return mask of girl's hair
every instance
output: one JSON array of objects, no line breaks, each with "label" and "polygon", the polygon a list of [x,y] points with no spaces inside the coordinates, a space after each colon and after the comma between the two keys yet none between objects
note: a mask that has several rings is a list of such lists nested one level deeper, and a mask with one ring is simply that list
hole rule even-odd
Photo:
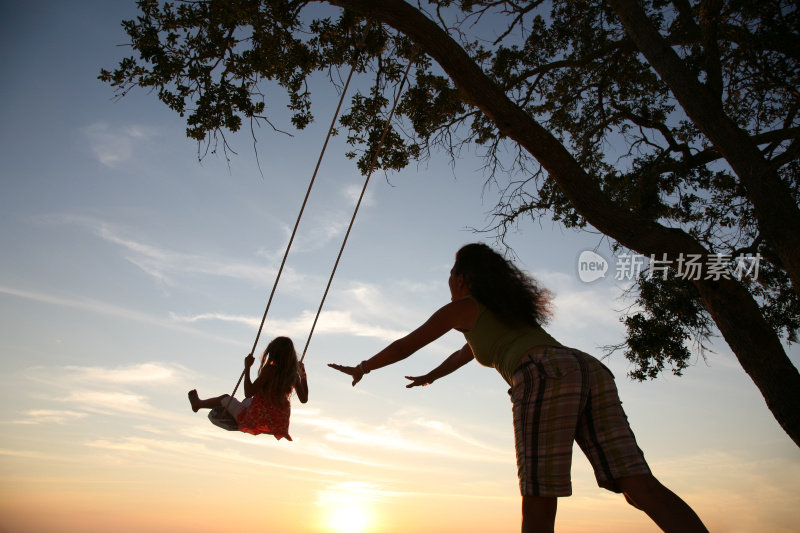
[{"label": "girl's hair", "polygon": [[297,379],[299,362],[292,340],[287,337],[276,337],[267,346],[262,356],[259,376],[265,372],[270,372],[263,384],[262,393],[271,403],[280,404],[287,400],[293,389]]},{"label": "girl's hair", "polygon": [[553,294],[542,286],[532,277],[524,273],[511,262],[487,245],[482,243],[472,243],[464,246],[457,252],[453,273],[462,276],[473,297],[493,312],[504,322],[510,325],[526,324],[532,326],[539,326],[547,322],[551,316],[550,306]]}]

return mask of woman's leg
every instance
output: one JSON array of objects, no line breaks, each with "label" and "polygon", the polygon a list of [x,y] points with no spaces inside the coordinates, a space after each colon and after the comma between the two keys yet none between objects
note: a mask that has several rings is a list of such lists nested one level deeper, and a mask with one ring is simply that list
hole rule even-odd
[{"label": "woman's leg", "polygon": [[661,483],[653,476],[648,474],[627,477],[616,480],[618,486],[623,492],[627,501],[635,507],[643,511],[665,532],[697,533],[708,533],[707,529],[693,509],[679,497]]},{"label": "woman's leg", "polygon": [[523,496],[522,501],[522,533],[553,533],[557,507],[557,497]]},{"label": "woman's leg", "polygon": [[200,399],[195,388],[188,393],[189,400],[193,411],[196,412],[200,409],[211,409],[217,407],[223,406],[222,400],[230,396],[228,394],[206,399]]},{"label": "woman's leg", "polygon": [[522,533],[553,533],[557,510],[557,498],[571,495],[571,459],[577,421],[584,407],[583,380],[578,362],[570,349],[550,347],[539,347],[523,357],[513,376],[511,393],[518,472],[522,497]]}]

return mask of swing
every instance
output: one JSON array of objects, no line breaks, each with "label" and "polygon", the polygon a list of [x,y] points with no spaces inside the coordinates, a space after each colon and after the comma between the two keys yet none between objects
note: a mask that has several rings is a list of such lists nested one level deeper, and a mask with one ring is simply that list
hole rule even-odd
[{"label": "swing", "polygon": [[[350,233],[382,147],[401,94],[415,56],[415,53],[409,60],[404,76],[400,84],[390,113],[386,121],[376,150],[373,156],[360,194],[324,292],[300,358],[301,364],[305,357],[314,331]],[[295,236],[329,140],[333,133],[337,118],[355,69],[355,60],[343,88],[342,93],[309,184],[274,283],[250,354],[255,352],[275,291]],[[235,418],[223,407],[216,407],[209,410],[208,418],[214,425],[229,431],[238,431],[238,424]],[[233,398],[248,369],[244,369],[230,396]]]},{"label": "swing", "polygon": [[208,414],[208,419],[215,425],[223,429],[230,431],[238,431],[238,422],[224,407],[213,407]]}]

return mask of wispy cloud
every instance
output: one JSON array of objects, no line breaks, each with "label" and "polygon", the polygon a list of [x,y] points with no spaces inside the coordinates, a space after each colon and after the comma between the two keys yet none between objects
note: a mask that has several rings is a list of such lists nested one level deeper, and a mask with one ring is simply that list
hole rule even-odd
[{"label": "wispy cloud", "polygon": [[101,414],[123,413],[141,415],[154,413],[155,409],[143,395],[122,391],[78,390],[69,393],[59,400],[65,403],[77,404],[84,410]]},{"label": "wispy cloud", "polygon": [[57,424],[62,425],[88,416],[86,412],[81,412],[61,410],[40,409],[36,410],[30,410],[25,413],[25,419],[15,421],[16,424]]},{"label": "wispy cloud", "polygon": [[129,160],[133,157],[137,144],[148,140],[156,135],[157,131],[151,127],[132,125],[121,128],[114,128],[106,123],[98,122],[85,127],[83,131],[89,143],[89,149],[97,160],[105,166],[113,168]]},{"label": "wispy cloud", "polygon": [[[108,224],[94,221],[94,230],[97,235],[108,242],[118,245],[126,252],[125,258],[159,281],[169,283],[170,275],[186,273],[210,275],[240,279],[261,286],[276,276],[277,270],[264,264],[235,262],[227,258],[219,258],[170,250],[123,236],[119,230]],[[289,269],[283,273],[290,279],[297,276]]]},{"label": "wispy cloud", "polygon": [[20,289],[14,287],[0,286],[0,293],[39,302],[104,314],[152,324],[159,324],[163,322],[163,317],[157,317],[104,302],[72,295],[57,295],[43,292]]},{"label": "wispy cloud", "polygon": [[556,295],[553,301],[553,318],[547,329],[560,341],[569,344],[577,335],[593,337],[599,345],[617,343],[622,334],[622,327],[619,321],[619,312],[627,304],[620,298],[624,290],[616,285],[603,282],[596,284],[582,283],[577,276],[559,272],[538,271],[536,277]]},{"label": "wispy cloud", "polygon": [[[188,275],[197,274],[218,277],[225,277],[246,283],[250,286],[272,286],[280,259],[279,255],[261,251],[255,255],[272,258],[267,265],[257,259],[250,261],[183,252],[150,243],[144,239],[130,236],[132,232],[93,217],[69,214],[49,216],[48,221],[73,224],[83,227],[103,240],[119,248],[123,257],[161,284],[171,285]],[[395,280],[390,283],[379,285],[355,281],[347,283],[330,294],[317,328],[320,333],[338,333],[392,340],[417,326],[433,309],[419,309],[419,299],[408,295],[423,296],[434,291],[434,286],[409,283],[402,280]],[[322,294],[310,294],[311,287],[321,291],[324,284],[311,281],[315,276],[303,275],[287,265],[281,275],[281,289],[315,305]],[[258,325],[260,317],[210,311],[190,315],[177,313],[169,314],[173,325],[212,321],[238,323],[251,327]],[[316,312],[307,310],[294,317],[269,321],[274,330],[289,335],[307,334]],[[101,312],[111,312],[121,316],[127,314],[138,320],[149,319],[110,305],[78,299],[68,303],[77,307],[91,307]],[[67,303],[49,297],[45,297],[55,303]],[[163,321],[162,316],[150,320]]]},{"label": "wispy cloud", "polygon": [[[374,338],[386,341],[391,341],[407,333],[402,330],[393,329],[357,320],[350,311],[322,311],[314,333],[349,335]],[[307,336],[317,311],[306,310],[296,317],[287,319],[273,318],[269,320],[269,329],[291,337],[302,337]],[[204,313],[196,315],[184,316],[171,313],[171,318],[177,322],[193,323],[204,321],[216,321],[241,323],[254,328],[260,324],[260,317],[249,317],[238,315],[231,315],[216,313]]]},{"label": "wispy cloud", "polygon": [[453,442],[460,442],[466,445],[492,453],[496,456],[502,456],[505,451],[493,446],[488,445],[470,436],[465,435],[457,430],[450,424],[436,420],[422,418],[418,418],[413,422],[417,425],[427,429],[448,441]]},{"label": "wispy cloud", "polygon": [[[375,338],[390,341],[402,336],[405,332],[363,322],[355,319],[350,311],[322,311],[318,323],[315,329],[316,333],[341,334]],[[296,318],[288,321],[274,321],[275,326],[288,331],[293,331],[297,333],[309,331],[308,325],[313,322],[314,313],[308,310]]]},{"label": "wispy cloud", "polygon": [[602,289],[575,289],[558,293],[554,301],[555,307],[555,315],[554,319],[564,326],[571,329],[601,326],[619,328],[617,308],[621,306],[617,299],[619,292],[613,288],[606,288]]},{"label": "wispy cloud", "polygon": [[189,370],[179,365],[150,362],[115,368],[66,366],[61,374],[61,379],[75,383],[80,382],[84,383],[117,385],[130,384],[137,384],[158,385],[173,384],[183,380],[190,374]]},{"label": "wispy cloud", "polygon": [[154,315],[75,295],[58,295],[37,291],[26,290],[0,285],[0,293],[33,301],[80,310],[166,328],[202,336],[220,342],[232,344],[239,344],[235,340],[212,335],[204,331],[194,330],[183,326],[178,322],[167,320],[162,315]]},{"label": "wispy cloud", "polygon": [[320,413],[308,414],[299,411],[300,416],[294,416],[293,424],[309,427],[322,432],[326,441],[331,443],[344,444],[370,450],[371,452],[386,451],[422,454],[484,462],[506,462],[505,452],[473,438],[464,437],[449,425],[440,421],[417,418],[410,420],[405,417],[397,417],[382,425],[375,425],[353,420],[345,420],[326,416]]},{"label": "wispy cloud", "polygon": [[170,317],[174,322],[193,323],[208,321],[230,322],[243,324],[249,326],[259,326],[259,319],[253,316],[235,315],[220,313],[204,313],[193,315],[179,315],[175,313],[170,313]]},{"label": "wispy cloud", "polygon": [[[356,184],[354,183],[345,186],[341,191],[342,196],[347,199],[352,208],[355,208],[356,203],[357,203],[363,189],[363,183]],[[375,205],[375,201],[374,196],[368,188],[365,192],[361,202],[361,207],[371,207]]]},{"label": "wispy cloud", "polygon": [[[46,222],[62,224],[70,224],[84,228],[102,240],[117,247],[125,259],[161,283],[168,284],[173,283],[173,278],[189,274],[196,274],[237,279],[259,287],[271,285],[277,273],[278,259],[267,264],[260,260],[234,260],[227,256],[219,256],[190,253],[154,244],[140,237],[132,236],[135,231],[89,216],[77,214],[58,214],[41,217]],[[304,277],[300,275],[290,266],[286,266],[282,274],[282,281],[291,285],[302,285]],[[253,254],[260,257],[279,257],[275,254],[262,251]]]},{"label": "wispy cloud", "polygon": [[[219,439],[221,434],[217,433],[214,446],[210,447],[201,442],[182,439],[161,439],[131,436],[114,439],[96,439],[88,441],[84,444],[89,447],[114,452],[119,460],[128,454],[131,461],[141,462],[144,453],[171,457],[170,463],[172,467],[180,467],[182,463],[186,468],[195,469],[197,459],[216,462],[220,461]],[[239,463],[269,468],[271,470],[286,470],[322,476],[344,477],[346,474],[332,470],[327,471],[318,467],[307,467],[300,464],[288,462],[266,461],[257,456],[248,455],[239,449],[227,448],[224,454],[224,461],[232,463]],[[234,437],[236,441],[245,442],[242,437]],[[265,444],[259,441],[260,445]]]},{"label": "wispy cloud", "polygon": [[[339,190],[340,201],[334,196],[329,196],[326,209],[315,212],[304,212],[301,227],[292,245],[292,254],[314,253],[324,249],[338,250],[353,216],[353,210],[361,192],[362,184],[348,184]],[[368,190],[363,197],[360,210],[375,205],[374,197]],[[261,252],[265,257],[276,258],[283,255],[283,248],[280,253]],[[286,245],[291,234],[291,226],[285,225],[283,229],[286,235]],[[342,199],[346,205],[342,206]]]},{"label": "wispy cloud", "polygon": [[192,372],[181,365],[155,362],[147,362],[132,365],[107,368],[98,366],[68,366],[48,369],[47,376],[58,374],[59,380],[45,379],[41,366],[28,369],[29,379],[34,382],[47,384],[46,398],[50,403],[67,404],[71,407],[66,410],[31,410],[17,423],[34,424],[54,423],[65,424],[87,417],[90,413],[108,415],[126,415],[151,418],[158,420],[175,420],[177,415],[157,407],[150,401],[151,390],[162,390],[166,387],[183,385],[194,377]]},{"label": "wispy cloud", "polygon": [[398,498],[422,498],[429,499],[433,497],[462,500],[467,499],[489,500],[494,499],[507,499],[508,495],[498,496],[487,493],[478,488],[472,493],[446,493],[420,490],[414,491],[389,490],[374,482],[360,481],[346,481],[331,485],[317,492],[317,505],[324,506],[334,506],[343,504],[366,503],[394,500]]}]

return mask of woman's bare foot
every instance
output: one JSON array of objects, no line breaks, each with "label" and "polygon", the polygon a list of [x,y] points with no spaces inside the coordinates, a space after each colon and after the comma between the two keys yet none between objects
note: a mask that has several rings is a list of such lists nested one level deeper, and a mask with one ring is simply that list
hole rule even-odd
[{"label": "woman's bare foot", "polygon": [[193,411],[197,413],[199,409],[199,405],[200,400],[196,389],[192,389],[194,390],[189,391],[188,396]]}]

